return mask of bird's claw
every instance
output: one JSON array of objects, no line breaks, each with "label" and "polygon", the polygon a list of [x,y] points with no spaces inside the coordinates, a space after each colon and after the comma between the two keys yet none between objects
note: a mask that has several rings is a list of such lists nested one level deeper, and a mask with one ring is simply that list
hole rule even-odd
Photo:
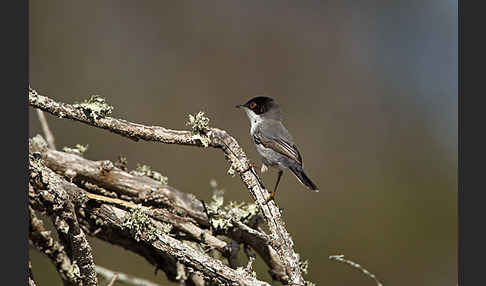
[{"label": "bird's claw", "polygon": [[267,205],[270,201],[274,200],[275,194],[275,192],[271,192],[269,196],[267,198],[264,203],[264,205]]}]

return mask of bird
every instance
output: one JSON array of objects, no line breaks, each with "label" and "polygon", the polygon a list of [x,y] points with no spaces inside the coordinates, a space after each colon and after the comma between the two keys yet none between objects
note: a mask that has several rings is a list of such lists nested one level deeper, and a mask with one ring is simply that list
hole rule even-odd
[{"label": "bird", "polygon": [[261,169],[262,173],[268,170],[268,167],[272,167],[278,170],[277,180],[274,189],[266,200],[265,204],[274,199],[280,180],[283,174],[284,170],[290,170],[302,184],[312,191],[319,192],[319,189],[306,174],[303,169],[302,157],[291,135],[282,122],[282,118],[280,106],[276,103],[274,99],[266,96],[257,96],[249,100],[244,104],[236,105],[236,108],[244,109],[250,122],[250,136],[256,148],[257,152],[261,157],[263,162]]}]

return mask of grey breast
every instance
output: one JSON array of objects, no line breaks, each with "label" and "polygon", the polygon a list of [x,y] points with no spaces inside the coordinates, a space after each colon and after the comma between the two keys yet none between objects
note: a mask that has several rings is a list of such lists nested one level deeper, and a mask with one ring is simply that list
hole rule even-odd
[{"label": "grey breast", "polygon": [[[277,140],[285,142],[290,145],[294,145],[293,138],[283,124],[279,121],[275,120],[267,119],[256,126],[254,133],[256,136],[260,136],[268,140]],[[282,165],[283,162],[288,160],[288,158],[280,153],[255,142],[255,144],[257,151],[263,158],[264,163],[268,165],[286,167],[286,164]]]}]

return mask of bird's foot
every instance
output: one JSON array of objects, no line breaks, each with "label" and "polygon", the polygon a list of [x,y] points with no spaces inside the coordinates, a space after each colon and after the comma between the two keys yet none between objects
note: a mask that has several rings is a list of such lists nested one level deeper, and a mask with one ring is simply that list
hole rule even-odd
[{"label": "bird's foot", "polygon": [[275,200],[274,199],[276,192],[271,192],[267,199],[265,200],[264,205],[267,205],[271,200]]}]

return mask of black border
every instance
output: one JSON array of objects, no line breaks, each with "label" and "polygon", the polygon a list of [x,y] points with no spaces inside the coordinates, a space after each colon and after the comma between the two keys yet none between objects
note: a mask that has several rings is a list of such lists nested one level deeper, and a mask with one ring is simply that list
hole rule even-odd
[{"label": "black border", "polygon": [[1,209],[2,226],[2,260],[5,266],[2,272],[2,284],[11,285],[28,285],[27,275],[28,271],[29,248],[28,241],[28,224],[27,194],[28,186],[27,180],[28,172],[28,91],[28,61],[29,57],[28,40],[29,36],[28,29],[28,10],[29,2],[24,0],[3,2],[1,11],[2,33],[2,78],[2,122],[3,132],[2,136],[3,164],[2,187],[3,201]]},{"label": "black border", "polygon": [[484,150],[486,143],[484,138],[485,122],[485,106],[481,100],[485,98],[484,91],[485,76],[484,71],[485,62],[484,52],[486,48],[484,41],[484,10],[480,5],[483,1],[458,1],[459,23],[459,98],[458,102],[459,108],[458,113],[459,117],[458,168],[458,255],[458,282],[460,286],[479,285],[485,285],[484,268],[486,234],[484,234],[485,202],[484,179],[486,175],[484,165],[486,158]]}]

